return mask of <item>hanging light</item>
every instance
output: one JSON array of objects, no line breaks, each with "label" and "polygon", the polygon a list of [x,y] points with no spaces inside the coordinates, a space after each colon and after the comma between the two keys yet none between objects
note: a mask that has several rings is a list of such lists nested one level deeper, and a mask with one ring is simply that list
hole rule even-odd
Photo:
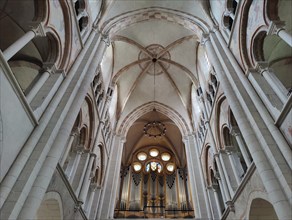
[{"label": "hanging light", "polygon": [[[143,131],[145,136],[152,138],[161,137],[165,135],[166,133],[166,129],[165,125],[161,122],[157,120],[153,120],[155,121],[151,121],[145,124]],[[157,59],[155,56],[152,60],[153,64],[153,71],[154,75],[153,79],[153,103],[154,105],[153,110],[154,114],[156,114],[156,110],[155,105],[156,99],[155,94],[156,96],[155,85],[156,81],[155,78],[156,74],[155,65],[157,61]]]}]

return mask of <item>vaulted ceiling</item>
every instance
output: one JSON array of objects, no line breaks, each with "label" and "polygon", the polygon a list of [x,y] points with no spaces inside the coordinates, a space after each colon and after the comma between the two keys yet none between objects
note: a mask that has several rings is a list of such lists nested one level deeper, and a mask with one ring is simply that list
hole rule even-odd
[{"label": "vaulted ceiling", "polygon": [[[130,124],[126,134],[126,141],[124,155],[124,164],[128,161],[130,156],[136,149],[156,145],[167,147],[178,156],[178,160],[185,161],[182,129],[178,126],[173,117],[164,113],[158,106],[162,106],[171,111],[184,122],[188,132],[192,132],[192,99],[191,94],[192,86],[198,86],[197,66],[197,50],[202,33],[201,27],[207,27],[211,21],[207,12],[208,1],[190,0],[143,0],[135,1],[120,0],[112,2],[104,15],[100,24],[100,29],[104,34],[110,36],[111,46],[107,53],[112,58],[108,60],[108,65],[112,65],[111,72],[112,84],[117,90],[116,118],[117,122],[117,130],[124,125],[129,117],[142,107],[146,105],[151,105]],[[143,134],[143,129],[146,123],[157,119],[166,125],[166,135],[161,138],[149,138]],[[154,107],[158,111],[153,111]]]}]

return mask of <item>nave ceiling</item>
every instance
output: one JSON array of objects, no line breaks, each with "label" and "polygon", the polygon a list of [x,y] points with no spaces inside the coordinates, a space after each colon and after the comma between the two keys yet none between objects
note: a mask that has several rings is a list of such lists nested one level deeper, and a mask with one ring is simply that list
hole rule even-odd
[{"label": "nave ceiling", "polygon": [[[153,145],[161,145],[173,150],[180,161],[186,161],[182,139],[187,133],[182,134],[182,129],[177,126],[174,119],[161,113],[159,105],[164,106],[176,114],[184,122],[185,130],[192,133],[193,125],[192,106],[192,89],[196,88],[199,82],[197,64],[197,53],[203,31],[211,22],[207,13],[208,6],[207,1],[148,1],[113,1],[108,7],[100,22],[99,28],[109,39],[111,43],[107,50],[102,66],[104,78],[109,75],[113,78],[111,86],[116,90],[112,107],[117,107],[111,124],[116,124],[116,129],[119,133],[120,127],[124,127],[128,117],[143,106],[148,105],[153,105],[132,124],[127,133],[123,162],[127,163],[129,155],[133,153],[135,149]],[[163,122],[166,127],[166,135],[161,138],[149,138],[143,134],[143,128],[146,123],[155,119]],[[110,79],[105,80],[108,84]],[[153,111],[154,107],[158,111]]]}]

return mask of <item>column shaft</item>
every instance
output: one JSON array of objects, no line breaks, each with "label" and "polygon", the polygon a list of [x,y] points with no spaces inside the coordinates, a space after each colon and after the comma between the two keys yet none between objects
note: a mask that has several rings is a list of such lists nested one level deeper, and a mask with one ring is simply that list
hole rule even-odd
[{"label": "column shaft", "polygon": [[79,198],[83,203],[83,208],[85,203],[85,202],[88,192],[89,187],[91,182],[90,175],[92,171],[92,166],[94,161],[96,157],[96,155],[92,153],[91,152],[90,157],[87,167],[83,182],[83,183],[79,197]]},{"label": "column shaft", "polygon": [[291,47],[292,47],[292,37],[286,30],[282,29],[280,29],[277,34],[278,34],[278,36],[282,39]]},{"label": "column shaft", "polygon": [[220,181],[218,182],[222,182],[222,186],[221,189],[223,192],[225,198],[225,202],[229,201],[231,199],[230,195],[226,182],[225,178],[221,164],[219,160],[219,158],[218,154],[215,154],[214,157],[215,157],[216,163],[218,167],[218,171],[220,176]]},{"label": "column shaft", "polygon": [[266,69],[262,71],[262,75],[271,87],[275,93],[279,98],[284,105],[286,103],[288,99],[287,95],[288,93],[287,89],[283,86],[281,82],[279,82],[279,79],[268,69]]},{"label": "column shaft", "polygon": [[83,153],[83,151],[78,150],[76,154],[76,157],[75,157],[73,165],[69,174],[69,179],[68,179],[71,184],[72,184],[74,178],[79,164],[81,157]]},{"label": "column shaft", "polygon": [[33,87],[26,96],[28,102],[30,103],[35,96],[39,91],[46,81],[50,76],[51,72],[48,70],[44,71],[41,75],[41,76],[37,81]]},{"label": "column shaft", "polygon": [[219,197],[217,190],[213,189],[213,191],[214,195],[217,208],[218,216],[221,217],[222,213],[221,209],[222,211],[222,209]]},{"label": "column shaft", "polygon": [[97,216],[97,219],[104,219],[113,218],[114,214],[114,208],[118,194],[117,192],[120,183],[119,182],[121,162],[124,143],[125,139],[120,137],[120,136],[115,135],[115,141],[113,142],[113,146],[116,149],[111,151],[109,163],[107,168],[105,180],[104,185],[105,187],[102,193],[101,202],[99,205],[99,212]]},{"label": "column shaft", "polygon": [[[35,175],[29,175],[22,180],[24,184],[28,182],[32,184],[25,184],[25,189],[18,194],[22,199],[17,201],[17,205],[14,205],[16,196],[11,204],[10,194],[6,194],[2,197],[5,202],[2,210],[5,210],[5,217],[9,218],[34,219],[35,213],[30,210],[36,211],[40,205],[44,195],[54,173],[63,151],[65,147],[72,128],[88,90],[98,64],[104,51],[105,45],[100,43],[100,36],[93,31],[84,48],[80,53],[70,70],[70,72],[65,79],[42,117],[42,126],[37,126],[23,148],[25,155],[21,154],[17,159],[17,164],[27,164],[20,170],[12,169],[10,173],[13,178],[5,178],[5,182],[13,186],[4,191],[13,190],[15,185],[18,181],[15,177],[22,172],[29,171]],[[30,160],[28,165],[29,155],[34,152],[35,145],[38,145],[38,149],[42,150],[40,158],[37,158],[37,165],[35,160]],[[57,120],[56,126],[52,128],[47,126],[50,120]],[[49,140],[45,143],[51,143],[46,145],[38,140],[45,137]],[[84,66],[83,71],[76,71],[81,65]],[[1,196],[3,189],[1,186]],[[62,99],[62,104],[59,103]]]},{"label": "column shaft", "polygon": [[29,31],[15,42],[6,49],[3,53],[4,56],[7,61],[11,58],[27,44],[36,36],[36,32],[32,30]]},{"label": "column shaft", "polygon": [[[244,136],[250,151],[253,156],[254,161],[268,193],[271,193],[274,195],[270,198],[275,208],[277,215],[282,219],[289,218],[290,212],[289,203],[283,191],[280,183],[277,176],[274,172],[265,154],[261,148],[261,145],[257,139],[251,126],[244,112],[240,103],[235,95],[238,93],[234,92],[226,75],[227,74],[221,65],[219,59],[216,54],[222,52],[220,44],[219,45],[218,40],[211,32],[211,38],[213,42],[216,47],[216,51],[215,51],[211,42],[208,38],[205,43],[208,56],[211,62],[215,67],[218,78],[227,98],[230,105],[233,113],[238,121],[237,121]],[[249,86],[247,82],[247,88],[253,90],[250,85]],[[292,192],[286,187],[287,195],[289,191]],[[275,132],[271,135],[277,135],[277,132]],[[291,148],[288,153],[291,154]],[[271,192],[276,192],[278,193],[273,193]],[[290,157],[289,155],[286,156]]]},{"label": "column shaft", "polygon": [[238,173],[234,163],[233,154],[232,152],[227,152],[228,157],[231,165],[232,170],[236,180],[237,185],[239,186],[241,181],[238,175]]},{"label": "column shaft", "polygon": [[61,167],[63,167],[65,162],[66,162],[66,160],[72,147],[73,142],[75,138],[76,134],[74,131],[73,133],[70,134],[72,135],[70,135],[67,147],[66,146],[65,151],[62,157],[62,159],[60,163]]},{"label": "column shaft", "polygon": [[251,161],[248,153],[244,142],[242,138],[239,130],[237,131],[234,130],[234,128],[231,129],[231,134],[234,135],[235,139],[236,139],[237,143],[242,155],[247,166],[248,168],[251,164]]},{"label": "column shaft", "polygon": [[231,196],[235,195],[234,194],[233,188],[232,188],[230,179],[229,178],[227,170],[223,159],[223,155],[221,154],[223,154],[220,150],[219,155],[219,159],[222,165],[224,176],[225,176],[229,191]]},{"label": "column shaft", "polygon": [[86,205],[86,209],[85,211],[87,214],[88,219],[90,219],[90,217],[91,209],[95,194],[96,190],[95,186],[94,188],[91,188],[90,191],[90,195],[88,201],[88,203]]},{"label": "column shaft", "polygon": [[[194,202],[194,206],[196,215],[198,218],[201,218],[201,212],[199,204],[200,204],[200,200],[198,196],[198,191],[196,182],[194,178],[194,174],[195,175],[193,162],[196,159],[192,158],[192,153],[190,147],[190,141],[188,137],[186,137],[184,142],[185,142],[186,157],[188,169],[189,171],[189,178],[191,190],[192,198]],[[185,187],[186,189],[186,184]],[[194,148],[193,150],[195,150]],[[188,196],[187,194],[186,196]],[[187,202],[189,202],[188,200]]]}]

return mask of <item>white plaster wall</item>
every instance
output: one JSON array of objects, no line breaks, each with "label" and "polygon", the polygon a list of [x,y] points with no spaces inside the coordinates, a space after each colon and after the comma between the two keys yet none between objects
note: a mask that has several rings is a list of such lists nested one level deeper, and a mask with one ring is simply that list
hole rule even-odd
[{"label": "white plaster wall", "polygon": [[0,69],[0,113],[1,113],[0,117],[3,121],[0,121],[0,126],[2,126],[2,138],[0,148],[0,183],[12,164],[25,142],[29,136],[33,129],[33,125],[22,105],[13,88],[8,80],[5,75],[3,69]]}]

